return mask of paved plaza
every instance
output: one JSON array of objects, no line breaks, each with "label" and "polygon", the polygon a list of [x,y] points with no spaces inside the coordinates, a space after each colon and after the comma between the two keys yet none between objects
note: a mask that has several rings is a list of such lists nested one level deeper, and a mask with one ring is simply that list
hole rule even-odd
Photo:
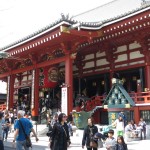
[{"label": "paved plaza", "polygon": [[[128,144],[128,149],[131,150],[146,150],[150,149],[150,139],[146,139],[148,140],[134,141],[126,143]],[[32,140],[33,146],[32,150],[49,150],[49,146],[48,137],[46,136],[40,136],[38,142],[35,141],[34,137],[32,137]],[[74,133],[74,134],[71,138],[71,144],[69,148],[67,149],[72,150],[80,150],[82,149],[81,145],[82,137],[82,132],[78,132],[80,133]],[[7,141],[4,141],[5,149],[6,150],[11,150],[15,149],[13,144],[12,143],[13,137],[13,133],[12,133],[8,135],[10,136],[9,137]],[[105,150],[105,148],[100,148],[101,150]],[[87,149],[85,148],[84,148],[85,150]]]}]

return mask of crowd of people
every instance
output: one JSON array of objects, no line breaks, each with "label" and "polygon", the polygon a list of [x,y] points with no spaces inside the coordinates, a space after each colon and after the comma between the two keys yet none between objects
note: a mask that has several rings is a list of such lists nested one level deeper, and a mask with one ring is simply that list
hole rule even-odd
[{"label": "crowd of people", "polygon": [[[128,138],[132,138],[139,137],[142,139],[146,139],[146,122],[145,122],[142,117],[137,125],[133,120],[129,121],[126,126],[126,118],[123,112],[120,112],[117,119],[110,125],[108,126],[116,126],[116,131],[117,137],[118,138],[114,137],[114,130],[112,129],[109,130],[107,136],[106,135],[99,132],[97,126],[94,125],[94,122],[92,117],[88,118],[87,123],[87,127],[86,125],[83,133],[82,144],[82,148],[84,149],[86,145],[87,150],[97,150],[99,142],[100,142],[105,146],[107,150],[126,150],[128,149],[124,139]],[[14,138],[12,142],[16,142],[16,150],[20,150],[23,146],[25,150],[29,150],[29,147],[27,147],[26,142],[26,136],[30,137],[30,134],[32,131],[36,141],[38,141],[39,140],[33,128],[33,126],[29,116],[25,115],[25,113],[23,110],[19,110],[17,113],[15,109],[13,112],[11,111],[0,112],[0,150],[4,150],[3,141],[7,141],[8,134],[13,130],[14,130]],[[50,145],[50,149],[55,150],[67,150],[71,142],[70,138],[73,134],[72,125],[73,120],[72,115],[68,116],[67,117],[65,113],[58,112],[53,115],[53,118],[48,117],[47,119],[47,123],[48,129],[47,135],[49,138]],[[12,124],[14,124],[14,128],[12,130]]]},{"label": "crowd of people", "polygon": [[[24,111],[22,110],[17,110],[19,111],[14,110],[9,111],[5,110],[4,112],[0,112],[0,150],[4,150],[4,148],[3,141],[7,141],[8,135],[8,133],[14,131],[14,137],[12,142],[15,143],[16,141],[16,150],[21,150],[23,146],[25,150],[29,150],[29,147],[26,146],[26,136],[29,137],[30,137],[30,134],[32,131],[35,138],[37,142],[38,140],[37,136],[33,128],[33,126],[29,118],[26,116]],[[14,125],[14,127],[12,130],[12,125]]]},{"label": "crowd of people", "polygon": [[107,150],[127,150],[127,145],[124,141],[124,140],[123,136],[118,135],[120,136],[117,137],[117,141],[114,137],[114,130],[110,129],[108,132],[108,136],[107,137],[103,135],[104,134],[98,132],[98,130],[97,126],[95,126],[93,122],[93,118],[91,117],[89,118],[88,119],[88,125],[85,127],[83,135],[82,143],[82,147],[84,150],[85,144],[87,149],[88,150],[97,150],[98,148],[98,141],[103,141],[103,143],[104,143]]},{"label": "crowd of people", "polygon": [[[82,143],[82,147],[83,149],[86,145],[87,150],[97,150],[100,145],[99,146],[99,141],[105,146],[107,150],[127,150],[127,144],[124,142],[129,138],[135,138],[146,139],[146,122],[141,117],[139,123],[138,122],[137,126],[133,120],[129,121],[127,125],[126,124],[126,117],[123,111],[118,114],[118,118],[108,127],[112,128],[108,131],[107,136],[104,134],[98,132],[97,126],[94,125],[93,118],[88,118],[87,126],[85,127],[83,135]],[[113,129],[115,125],[116,137],[114,137],[114,131]]]}]

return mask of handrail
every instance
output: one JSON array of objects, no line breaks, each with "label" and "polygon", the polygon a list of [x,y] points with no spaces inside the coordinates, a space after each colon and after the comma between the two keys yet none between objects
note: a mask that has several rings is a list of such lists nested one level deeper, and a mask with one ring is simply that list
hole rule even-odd
[{"label": "handrail", "polygon": [[[133,92],[129,93],[130,97],[134,100],[135,104],[139,104],[143,103],[142,104],[146,103],[150,103],[150,91],[146,92],[136,92],[138,93]],[[107,95],[103,95],[105,96],[95,96],[91,97],[91,100],[88,100],[86,103],[85,109],[86,111],[90,111],[94,108],[96,107],[94,106],[102,106],[103,102]],[[78,108],[78,110],[83,110],[80,108],[82,107]]]}]

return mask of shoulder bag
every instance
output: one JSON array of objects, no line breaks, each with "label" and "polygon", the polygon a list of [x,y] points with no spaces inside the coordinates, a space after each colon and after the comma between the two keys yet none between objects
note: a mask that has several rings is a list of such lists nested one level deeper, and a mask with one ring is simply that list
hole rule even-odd
[{"label": "shoulder bag", "polygon": [[32,149],[32,143],[30,138],[30,134],[29,137],[25,132],[24,128],[21,121],[19,119],[19,122],[23,131],[24,135],[25,135],[26,143],[26,147],[29,147],[27,148],[31,147]]},{"label": "shoulder bag", "polygon": [[[66,137],[67,139],[67,135],[66,131],[63,126],[62,127],[63,129]],[[70,141],[67,141],[67,146],[68,148],[71,143]]]},{"label": "shoulder bag", "polygon": [[89,128],[90,132],[90,137],[91,135],[90,140],[90,147],[94,148],[98,148],[98,143],[94,140],[94,136],[93,133],[92,128]]}]

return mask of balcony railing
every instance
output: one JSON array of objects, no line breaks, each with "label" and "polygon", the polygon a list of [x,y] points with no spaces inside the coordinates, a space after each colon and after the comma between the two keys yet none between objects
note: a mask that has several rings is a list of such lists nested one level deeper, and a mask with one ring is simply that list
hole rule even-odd
[{"label": "balcony railing", "polygon": [[129,93],[129,94],[132,99],[133,99],[136,104],[139,104],[144,103],[142,104],[146,103],[150,103],[150,91],[148,92],[143,92],[133,93],[135,92]]},{"label": "balcony railing", "polygon": [[[135,104],[143,104],[150,103],[150,91],[148,92],[139,92],[137,93],[133,92],[129,93],[129,94],[133,100],[134,100]],[[89,100],[86,102],[84,110],[87,111],[89,111],[95,108],[95,106],[102,106],[103,103],[106,97],[107,96],[95,96],[91,97],[91,100]],[[0,111],[2,111],[6,109],[6,104],[1,104],[0,107]],[[80,106],[79,108],[78,106],[77,111],[83,110],[83,108],[82,110]]]},{"label": "balcony railing", "polygon": [[[131,98],[132,98],[136,105],[137,104],[143,104],[150,103],[150,92],[140,92],[136,93],[132,92],[130,93],[129,94]],[[97,106],[102,106],[104,101],[106,97],[107,96],[94,96],[90,98],[92,99],[87,101],[84,109],[86,111],[90,111],[96,107]],[[83,106],[79,107],[78,110],[79,111],[83,110],[81,107]]]}]

